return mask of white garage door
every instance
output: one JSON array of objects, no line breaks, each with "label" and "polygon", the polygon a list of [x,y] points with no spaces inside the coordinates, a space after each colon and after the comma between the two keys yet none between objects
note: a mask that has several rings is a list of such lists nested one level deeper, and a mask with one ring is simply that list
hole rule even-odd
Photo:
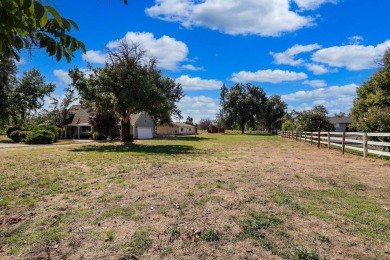
[{"label": "white garage door", "polygon": [[151,127],[138,127],[138,139],[149,139],[153,138],[153,128]]}]

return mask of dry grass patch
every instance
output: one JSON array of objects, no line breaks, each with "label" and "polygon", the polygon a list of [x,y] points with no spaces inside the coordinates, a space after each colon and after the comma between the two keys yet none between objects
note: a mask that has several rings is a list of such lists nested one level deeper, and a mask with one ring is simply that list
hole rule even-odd
[{"label": "dry grass patch", "polygon": [[389,198],[390,179],[388,162],[375,159],[365,159],[348,155],[341,156],[337,151],[319,150],[306,144],[294,142],[273,136],[224,134],[207,135],[143,141],[128,145],[117,143],[90,143],[82,146],[36,149],[0,150],[0,257],[29,259],[44,258],[130,259],[134,258],[155,259],[200,259],[211,258],[234,259],[387,259],[390,253]]}]

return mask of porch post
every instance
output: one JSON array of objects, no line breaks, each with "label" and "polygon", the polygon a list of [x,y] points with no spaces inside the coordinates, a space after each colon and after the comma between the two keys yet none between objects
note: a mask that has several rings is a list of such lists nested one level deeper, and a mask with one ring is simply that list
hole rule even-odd
[{"label": "porch post", "polygon": [[80,127],[78,125],[77,127],[78,139],[80,139]]}]

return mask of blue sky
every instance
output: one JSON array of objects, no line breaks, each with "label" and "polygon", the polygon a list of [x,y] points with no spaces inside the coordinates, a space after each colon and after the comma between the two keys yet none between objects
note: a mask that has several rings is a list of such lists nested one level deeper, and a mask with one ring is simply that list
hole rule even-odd
[{"label": "blue sky", "polygon": [[250,82],[263,88],[268,96],[278,94],[287,102],[290,111],[294,109],[298,110],[309,109],[318,104],[324,104],[331,114],[342,111],[348,113],[356,93],[356,88],[369,78],[378,68],[377,62],[390,45],[389,19],[390,1],[384,0],[223,0],[147,0],[141,1],[129,0],[127,6],[120,0],[79,1],[71,0],[57,0],[52,2],[61,15],[75,21],[81,30],[71,33],[86,44],[87,54],[77,52],[75,58],[69,64],[64,61],[57,62],[40,50],[34,50],[30,56],[27,52],[23,53],[23,60],[19,65],[20,72],[36,67],[49,80],[57,85],[54,95],[60,97],[69,82],[67,70],[75,67],[86,68],[88,62],[95,66],[103,66],[106,56],[106,48],[115,49],[117,41],[123,39],[140,44],[150,56],[157,58],[163,74],[172,78],[181,83],[186,95],[179,103],[184,119],[190,115],[196,122],[203,118],[214,119],[219,109],[219,90],[223,82],[229,87],[237,83]]}]

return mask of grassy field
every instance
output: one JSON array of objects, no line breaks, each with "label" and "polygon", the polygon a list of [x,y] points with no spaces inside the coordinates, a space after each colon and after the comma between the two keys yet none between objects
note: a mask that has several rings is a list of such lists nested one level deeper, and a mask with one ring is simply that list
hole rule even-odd
[{"label": "grassy field", "polygon": [[81,146],[53,146],[53,148],[8,150],[0,148],[0,258],[11,259],[63,258],[76,259],[251,259],[390,259],[390,162],[377,159],[365,159],[351,155],[342,155],[336,151],[320,150],[307,144],[283,139],[277,136],[202,134],[204,135],[157,140],[138,141],[129,145],[118,143],[91,143]]}]

